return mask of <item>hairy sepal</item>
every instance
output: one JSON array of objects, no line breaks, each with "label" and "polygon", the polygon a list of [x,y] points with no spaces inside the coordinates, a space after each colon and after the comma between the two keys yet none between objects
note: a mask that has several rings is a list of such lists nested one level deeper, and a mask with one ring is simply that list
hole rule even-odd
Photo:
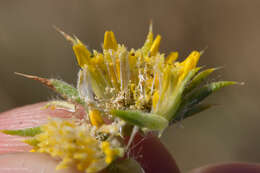
[{"label": "hairy sepal", "polygon": [[135,125],[141,128],[146,128],[150,130],[161,130],[165,129],[168,125],[168,120],[163,117],[159,115],[148,113],[144,113],[139,111],[125,110],[112,110],[111,113],[113,115],[120,118],[129,123],[133,125]]}]

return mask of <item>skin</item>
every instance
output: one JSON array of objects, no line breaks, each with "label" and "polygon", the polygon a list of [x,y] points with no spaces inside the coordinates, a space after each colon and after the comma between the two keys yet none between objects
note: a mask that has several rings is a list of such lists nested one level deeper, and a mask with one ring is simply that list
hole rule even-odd
[{"label": "skin", "polygon": [[[55,168],[58,162],[54,159],[47,155],[35,153],[29,153],[30,147],[18,141],[22,138],[5,135],[0,133],[0,173],[32,173],[36,172],[43,173],[78,173],[77,169],[70,168],[57,171]],[[180,173],[175,161],[165,147],[160,142],[157,138],[152,135],[149,135],[144,138],[138,134],[131,148],[130,156],[136,159],[143,167],[146,173],[156,173],[160,172],[169,173]],[[49,117],[70,117],[72,113],[62,110],[43,109],[43,106],[47,103],[39,103],[11,110],[0,114],[0,129],[16,129],[37,126],[46,122]],[[190,173],[241,173],[260,173],[260,164],[236,163],[224,163],[226,164],[208,165],[191,171]],[[76,116],[82,116],[83,111],[78,111]]]}]

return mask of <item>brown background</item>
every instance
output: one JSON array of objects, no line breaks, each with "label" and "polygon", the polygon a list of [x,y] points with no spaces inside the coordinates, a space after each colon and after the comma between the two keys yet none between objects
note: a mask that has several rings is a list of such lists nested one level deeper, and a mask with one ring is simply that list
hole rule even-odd
[{"label": "brown background", "polygon": [[225,67],[214,75],[212,80],[222,79],[246,82],[244,86],[236,86],[224,89],[207,101],[219,105],[205,112],[196,117],[183,121],[181,125],[168,129],[162,139],[176,159],[182,170],[186,171],[204,164],[228,161],[241,161],[260,162],[260,148],[259,81],[260,20],[260,0],[171,0],[163,1],[149,0],[145,1],[139,0],[23,0],[12,0],[6,1],[0,0],[0,112],[19,106],[55,98],[54,94],[34,81],[27,80],[13,74],[14,71],[46,77],[56,77],[61,78],[71,83],[75,83],[78,69],[70,44],[63,39],[52,27],[54,24],[68,33],[76,35],[92,49],[100,49],[104,31],[110,29],[114,31],[119,42],[135,48],[139,47],[143,44],[148,28],[149,21],[153,19],[155,32],[164,36],[160,51],[167,52],[171,50],[179,51],[181,57],[187,56],[189,52],[195,49],[201,50],[208,47],[199,64],[211,67]]}]

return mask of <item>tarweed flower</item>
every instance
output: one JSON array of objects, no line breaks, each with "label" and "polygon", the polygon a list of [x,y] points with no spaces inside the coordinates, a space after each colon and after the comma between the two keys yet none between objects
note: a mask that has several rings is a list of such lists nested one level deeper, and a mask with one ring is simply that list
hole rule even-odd
[{"label": "tarweed flower", "polygon": [[[182,62],[177,61],[178,56],[178,52],[171,52],[167,56],[159,51],[161,36],[158,35],[154,38],[151,25],[144,46],[137,50],[133,49],[128,50],[124,45],[118,44],[114,34],[111,30],[105,32],[102,52],[95,51],[89,51],[85,45],[76,37],[72,37],[59,30],[73,45],[73,49],[80,67],[78,78],[77,88],[57,79],[47,79],[34,76],[21,74],[26,77],[40,81],[61,95],[66,101],[58,101],[50,102],[47,106],[59,107],[70,110],[75,111],[79,106],[84,108],[86,115],[82,118],[73,117],[66,119],[50,119],[48,123],[39,127],[20,130],[3,130],[4,133],[23,136],[31,136],[24,141],[33,146],[33,152],[46,153],[61,160],[57,169],[75,166],[79,170],[89,173],[96,172],[106,168],[119,157],[123,157],[136,132],[144,132],[151,131],[158,132],[159,136],[167,126],[172,124],[206,109],[211,106],[200,102],[215,91],[227,85],[235,84],[235,82],[223,81],[215,82],[204,85],[200,85],[216,68],[211,68],[199,72],[202,68],[197,66],[199,60],[202,52],[198,51],[192,51],[188,57]],[[131,136],[128,145],[123,142],[124,138]]]}]

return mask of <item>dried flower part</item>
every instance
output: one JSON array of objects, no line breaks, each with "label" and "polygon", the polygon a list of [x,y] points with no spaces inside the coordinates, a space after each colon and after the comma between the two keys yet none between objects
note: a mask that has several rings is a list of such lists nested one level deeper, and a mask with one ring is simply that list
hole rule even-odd
[{"label": "dried flower part", "polygon": [[[204,86],[200,87],[202,82],[216,69],[212,68],[199,72],[201,68],[197,66],[199,60],[202,52],[194,51],[182,62],[177,62],[178,52],[172,52],[167,56],[159,52],[161,36],[157,35],[154,40],[154,35],[152,31],[152,25],[150,25],[149,32],[146,40],[142,48],[129,50],[123,45],[118,43],[112,31],[106,31],[104,36],[103,51],[89,51],[85,45],[76,37],[73,38],[58,29],[65,38],[73,43],[73,50],[79,65],[81,69],[78,74],[78,80],[76,88],[60,80],[42,78],[34,76],[16,73],[25,77],[37,80],[46,85],[61,95],[67,101],[54,101],[49,103],[46,107],[66,109],[74,113],[79,106],[85,108],[85,117],[80,119],[76,116],[69,119],[50,119],[48,123],[40,127],[17,130],[7,130],[1,131],[7,134],[31,137],[26,139],[25,142],[34,147],[33,152],[37,152],[46,153],[61,160],[57,167],[58,169],[65,168],[69,166],[76,166],[78,170],[84,171],[88,173],[97,172],[108,167],[113,162],[113,168],[117,168],[116,163],[116,159],[125,155],[135,135],[139,130],[144,131],[157,131],[159,135],[171,124],[210,108],[210,104],[201,103],[206,97],[219,89],[229,85],[236,84],[236,82],[223,81],[210,83]],[[126,146],[124,137],[130,135],[129,143]],[[134,163],[130,160],[125,160],[124,165]]]}]

